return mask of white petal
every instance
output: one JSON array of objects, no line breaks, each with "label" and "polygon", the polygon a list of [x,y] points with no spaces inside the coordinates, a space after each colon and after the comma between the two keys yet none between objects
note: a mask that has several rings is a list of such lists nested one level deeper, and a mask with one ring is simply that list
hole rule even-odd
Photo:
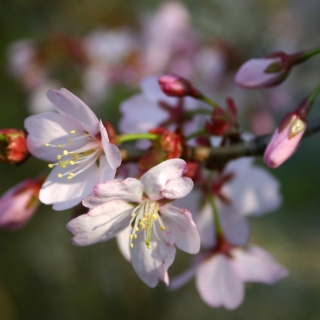
[{"label": "white petal", "polygon": [[133,133],[131,132],[141,133],[146,132],[156,127],[168,118],[168,113],[164,110],[159,107],[159,105],[151,101],[141,94],[137,94],[126,100],[121,104],[120,108],[122,115],[122,117],[119,123],[119,128],[122,133]]},{"label": "white petal", "polygon": [[59,173],[63,173],[65,169],[59,167],[55,167],[51,172],[42,187],[40,191],[39,197],[40,201],[46,204],[54,204],[53,209],[56,210],[62,210],[70,208],[81,202],[82,199],[91,193],[94,187],[99,180],[99,170],[95,163],[83,172],[75,176],[69,180],[65,177],[61,178],[57,178]]},{"label": "white petal", "polygon": [[260,215],[277,209],[281,204],[282,198],[279,192],[280,185],[278,181],[266,170],[258,167],[252,166],[252,159],[241,159],[237,160],[231,161],[226,171],[235,173],[235,177],[230,182],[225,184],[222,189],[221,192],[231,200],[232,210],[240,214],[245,215],[253,214],[254,215]]},{"label": "white petal", "polygon": [[121,200],[129,202],[140,202],[142,199],[143,190],[143,186],[139,180],[132,178],[128,178],[124,180],[118,179],[110,180],[104,183],[99,184],[94,187],[93,194],[83,200],[83,205],[89,208],[92,208],[103,203],[114,200]]},{"label": "white petal", "polygon": [[235,249],[232,253],[235,258],[236,267],[240,277],[243,281],[254,282],[259,282],[267,284],[273,284],[282,278],[288,275],[287,269],[275,261],[271,254],[261,248],[255,246],[251,246],[246,250]]},{"label": "white petal", "polygon": [[66,89],[62,88],[60,91],[52,89],[48,91],[47,96],[54,105],[56,109],[60,114],[64,114],[72,118],[81,124],[82,128],[86,131],[92,135],[96,135],[99,131],[99,123],[98,119],[91,109],[81,100]]},{"label": "white petal", "polygon": [[186,177],[182,177],[174,180],[168,181],[166,185],[165,184],[165,188],[162,192],[162,196],[169,199],[175,199],[182,198],[189,194],[190,192],[193,188],[194,184],[191,178]]},{"label": "white petal", "polygon": [[114,179],[116,173],[116,169],[111,168],[105,156],[103,154],[99,159],[99,169],[100,173],[99,174],[99,179],[100,177],[99,183],[101,183]]},{"label": "white petal", "polygon": [[106,157],[107,160],[111,168],[114,169],[118,168],[120,165],[122,160],[119,149],[116,145],[109,143],[108,133],[103,125],[101,119],[100,121],[100,129],[102,141],[103,149],[105,153]]},{"label": "white petal", "polygon": [[[56,162],[60,149],[53,147],[46,147],[44,143],[49,143],[55,145],[66,143],[70,137],[70,130],[76,130],[76,133],[72,135],[72,138],[76,138],[83,135],[84,131],[76,121],[64,115],[49,112],[41,114],[30,116],[25,119],[24,124],[25,127],[28,132],[27,139],[27,147],[29,152],[36,157],[43,160],[51,162]],[[81,142],[71,144],[75,149],[80,147],[87,142],[83,139]]]},{"label": "white petal", "polygon": [[176,250],[173,244],[174,238],[172,234],[168,230],[160,231],[158,227],[157,233],[162,236],[160,241],[156,240],[154,233],[152,233],[151,246],[151,250],[146,247],[144,236],[141,232],[138,234],[138,238],[133,241],[134,246],[131,250],[131,261],[134,269],[141,280],[151,287],[154,287],[158,284],[159,280],[164,281],[168,286],[168,279],[167,270],[174,260]]},{"label": "white petal", "polygon": [[123,256],[127,261],[131,261],[131,252],[129,244],[129,236],[131,228],[131,227],[129,224],[125,229],[118,233],[118,234],[116,237],[118,247]]},{"label": "white petal", "polygon": [[198,228],[201,239],[201,245],[205,248],[210,248],[214,247],[217,243],[216,234],[214,226],[213,215],[211,207],[209,203],[207,203],[202,209],[200,213],[197,217],[195,221]]},{"label": "white petal", "polygon": [[114,237],[127,226],[128,226],[131,219],[131,213],[133,209],[133,206],[123,201],[112,201],[95,208],[87,214],[82,215],[70,221],[67,225],[68,230],[75,236],[72,240],[73,244],[80,246],[90,245],[96,243],[108,240]]},{"label": "white petal", "polygon": [[168,227],[174,236],[175,238],[175,246],[184,251],[188,253],[193,254],[198,253],[200,249],[200,237],[196,226],[193,220],[190,212],[185,209],[181,209],[171,205],[166,205],[160,208],[161,217],[166,228]]},{"label": "white petal", "polygon": [[217,254],[211,258],[203,261],[199,266],[196,273],[196,285],[202,299],[209,305],[213,307],[219,307],[223,306],[228,309],[235,309],[241,304],[244,298],[244,284],[240,278],[237,275],[233,269],[230,258],[229,258],[222,254]]},{"label": "white petal", "polygon": [[[144,190],[145,192],[151,200],[158,200],[164,197],[162,193],[166,191],[167,183],[170,190],[170,186],[173,185],[174,187],[174,180],[178,179],[179,183],[184,184],[184,182],[180,180],[181,176],[187,171],[187,165],[185,161],[181,159],[176,158],[176,159],[167,160],[152,168],[143,175],[140,180],[144,186]],[[185,181],[185,186],[184,191],[188,190],[191,191],[190,186],[190,182]],[[168,184],[170,182],[172,184]]]}]

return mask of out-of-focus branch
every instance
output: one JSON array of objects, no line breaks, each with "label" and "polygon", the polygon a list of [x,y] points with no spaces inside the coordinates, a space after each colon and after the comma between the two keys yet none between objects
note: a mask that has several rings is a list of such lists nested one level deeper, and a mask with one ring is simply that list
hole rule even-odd
[{"label": "out-of-focus branch", "polygon": [[[188,146],[184,148],[182,158],[189,161],[204,162],[207,167],[220,167],[230,160],[246,156],[259,156],[263,155],[265,149],[272,135],[271,133],[267,135],[259,136],[252,140],[229,146],[219,147],[215,148],[211,147],[204,147],[200,146],[194,147]],[[145,152],[140,150],[122,148],[121,151],[123,162],[137,162]],[[320,131],[320,118],[308,122],[308,127],[305,133],[304,137],[310,136]]]}]

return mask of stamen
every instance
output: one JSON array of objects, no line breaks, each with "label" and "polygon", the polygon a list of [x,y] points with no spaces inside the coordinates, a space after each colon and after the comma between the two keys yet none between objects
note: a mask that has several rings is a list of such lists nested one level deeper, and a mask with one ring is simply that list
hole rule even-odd
[{"label": "stamen", "polygon": [[44,146],[49,147],[51,145],[49,143],[45,143]]},{"label": "stamen", "polygon": [[130,247],[133,248],[134,248],[134,247],[133,243],[130,243]]},{"label": "stamen", "polygon": [[71,130],[70,133],[71,134],[75,134],[75,130]]},{"label": "stamen", "polygon": [[62,155],[57,155],[57,159],[60,160],[62,157]]},{"label": "stamen", "polygon": [[68,155],[68,151],[66,150],[64,150],[63,153],[64,155]]},{"label": "stamen", "polygon": [[59,173],[58,176],[58,178],[62,178],[63,176],[63,175]]}]

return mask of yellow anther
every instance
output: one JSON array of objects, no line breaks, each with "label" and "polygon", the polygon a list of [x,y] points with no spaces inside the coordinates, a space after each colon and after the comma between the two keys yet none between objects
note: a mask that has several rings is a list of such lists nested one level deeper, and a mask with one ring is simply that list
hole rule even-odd
[{"label": "yellow anther", "polygon": [[131,233],[129,236],[130,240],[132,240],[132,236],[133,237]]},{"label": "yellow anther", "polygon": [[76,164],[75,163],[75,162],[71,160],[70,163],[72,165]]},{"label": "yellow anther", "polygon": [[154,220],[157,220],[158,218],[159,217],[155,214],[152,215],[152,216]]},{"label": "yellow anther", "polygon": [[50,168],[53,168],[54,166],[54,164],[48,164],[49,169]]},{"label": "yellow anther", "polygon": [[58,178],[62,178],[64,176],[62,174],[58,174]]},{"label": "yellow anther", "polygon": [[57,159],[60,160],[62,157],[62,155],[57,155]]},{"label": "yellow anther", "polygon": [[147,220],[144,216],[141,220],[141,221],[146,222]]},{"label": "yellow anther", "polygon": [[58,148],[61,149],[62,147],[61,143],[60,145],[59,143]]},{"label": "yellow anther", "polygon": [[64,155],[68,155],[68,151],[66,150],[64,150],[63,153]]},{"label": "yellow anther", "polygon": [[134,234],[134,239],[137,239],[137,234]]},{"label": "yellow anther", "polygon": [[67,179],[69,180],[73,178],[72,176],[68,176]]},{"label": "yellow anther", "polygon": [[136,229],[134,230],[139,231],[139,228],[137,227],[134,228]]},{"label": "yellow anther", "polygon": [[70,139],[69,138],[68,143],[72,143],[72,139]]},{"label": "yellow anther", "polygon": [[134,247],[133,243],[130,243],[130,247],[133,248],[134,248]]},{"label": "yellow anther", "polygon": [[141,220],[139,223],[140,226],[144,226],[144,224]]},{"label": "yellow anther", "polygon": [[142,227],[143,230],[146,230],[146,226],[144,224]]},{"label": "yellow anther", "polygon": [[66,165],[64,164],[61,165],[62,168],[66,168]]},{"label": "yellow anther", "polygon": [[149,220],[151,216],[150,214],[147,214],[146,217],[147,220]]},{"label": "yellow anther", "polygon": [[71,130],[70,133],[70,134],[74,134],[75,132],[75,130]]},{"label": "yellow anther", "polygon": [[165,230],[165,226],[162,225],[160,228],[163,232]]},{"label": "yellow anther", "polygon": [[148,247],[146,248],[151,249],[151,246],[149,245],[146,246]]},{"label": "yellow anther", "polygon": [[49,145],[49,143],[45,143],[44,146],[48,147]]},{"label": "yellow anther", "polygon": [[134,213],[131,214],[132,217],[136,217],[136,214]]}]

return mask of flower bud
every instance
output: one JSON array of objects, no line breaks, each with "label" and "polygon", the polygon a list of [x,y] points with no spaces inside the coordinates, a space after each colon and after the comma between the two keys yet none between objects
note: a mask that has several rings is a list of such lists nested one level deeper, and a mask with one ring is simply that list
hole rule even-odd
[{"label": "flower bud", "polygon": [[0,228],[12,230],[18,229],[22,227],[28,222],[35,212],[39,205],[39,191],[44,181],[43,177],[33,179],[29,179],[19,183],[10,189],[4,194],[0,198]]},{"label": "flower bud", "polygon": [[264,161],[266,165],[272,168],[276,168],[284,162],[295,152],[304,133],[307,127],[307,122],[294,113],[290,113],[282,121],[279,126],[274,133],[265,151],[264,156]]},{"label": "flower bud", "polygon": [[166,95],[176,97],[180,97],[191,96],[197,99],[201,98],[202,94],[196,89],[195,89],[189,81],[181,77],[174,75],[164,75],[159,77],[158,81],[160,86],[162,90]]},{"label": "flower bud", "polygon": [[25,160],[29,154],[26,145],[26,135],[23,130],[11,129],[0,129],[0,162],[19,163]]}]

